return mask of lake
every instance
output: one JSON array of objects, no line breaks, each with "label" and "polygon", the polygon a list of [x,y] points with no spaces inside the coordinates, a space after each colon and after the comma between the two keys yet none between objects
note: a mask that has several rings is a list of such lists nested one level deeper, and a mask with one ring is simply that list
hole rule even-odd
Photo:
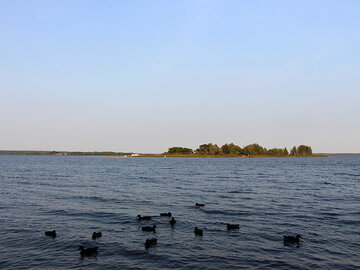
[{"label": "lake", "polygon": [[[360,269],[360,156],[342,156],[323,158],[130,158],[105,157],[43,156],[0,156],[0,269],[219,269]],[[99,246],[99,254],[95,256],[82,258],[77,250],[79,244],[88,247]],[[283,235],[302,234],[302,242],[298,245],[283,245]],[[159,212],[172,212],[177,222],[174,227],[170,226],[168,217],[160,217]],[[144,246],[145,239],[153,237],[158,238],[158,244],[146,250]],[[140,226],[150,226],[154,224],[159,227],[156,233],[142,231]],[[226,231],[226,223],[240,223],[240,230]],[[137,214],[154,216],[152,220],[139,222],[136,218]],[[55,239],[44,235],[44,231],[54,229],[58,233]],[[205,232],[202,237],[193,235],[195,225]],[[102,231],[102,238],[91,240],[93,231]],[[196,202],[205,203],[205,207],[194,207]]]}]

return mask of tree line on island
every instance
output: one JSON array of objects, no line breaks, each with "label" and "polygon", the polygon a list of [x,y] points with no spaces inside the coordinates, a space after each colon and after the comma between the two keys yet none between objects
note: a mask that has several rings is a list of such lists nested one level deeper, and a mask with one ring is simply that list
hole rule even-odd
[{"label": "tree line on island", "polygon": [[284,148],[274,148],[268,149],[259,145],[255,143],[247,145],[242,148],[239,146],[232,143],[225,144],[220,147],[216,144],[209,143],[207,144],[201,144],[198,148],[194,150],[190,148],[182,147],[172,147],[167,150],[169,151],[163,154],[170,155],[188,155],[211,156],[312,156],[312,147],[304,145],[294,146],[289,153],[286,147]]}]

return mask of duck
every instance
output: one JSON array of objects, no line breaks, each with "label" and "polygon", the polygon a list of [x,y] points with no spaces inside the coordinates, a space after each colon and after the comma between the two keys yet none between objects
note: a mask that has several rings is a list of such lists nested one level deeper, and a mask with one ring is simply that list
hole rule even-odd
[{"label": "duck", "polygon": [[160,216],[166,216],[171,217],[172,215],[172,213],[170,212],[166,213],[160,213]]},{"label": "duck", "polygon": [[239,224],[227,224],[227,230],[239,229]]},{"label": "duck", "polygon": [[142,220],[151,220],[151,216],[144,216],[138,215],[137,218],[139,221]]},{"label": "duck", "polygon": [[159,228],[155,225],[151,226],[148,226],[142,227],[142,231],[151,231],[155,232],[156,230],[156,228]]},{"label": "duck", "polygon": [[206,205],[202,203],[196,203],[195,206],[200,207],[204,207]]},{"label": "duck", "polygon": [[151,247],[152,245],[156,245],[157,243],[157,238],[150,238],[152,239],[147,239],[145,243],[145,248],[147,249]]},{"label": "duck", "polygon": [[45,231],[45,235],[48,236],[50,236],[54,238],[56,237],[56,231],[54,230],[50,231]]},{"label": "duck", "polygon": [[78,249],[79,251],[80,249],[80,255],[83,256],[89,256],[97,254],[98,247],[88,248],[84,248],[84,246],[80,245]]},{"label": "duck", "polygon": [[168,222],[172,225],[170,226],[174,226],[174,225],[176,222],[177,221],[173,218]]},{"label": "duck", "polygon": [[93,241],[94,240],[97,238],[103,237],[102,236],[102,232],[93,232],[92,237]]},{"label": "duck", "polygon": [[195,235],[202,236],[203,236],[203,230],[199,229],[196,227],[195,227],[194,231]]},{"label": "duck", "polygon": [[285,244],[288,243],[299,243],[300,241],[301,235],[297,234],[294,238],[294,236],[283,236],[283,241]]}]

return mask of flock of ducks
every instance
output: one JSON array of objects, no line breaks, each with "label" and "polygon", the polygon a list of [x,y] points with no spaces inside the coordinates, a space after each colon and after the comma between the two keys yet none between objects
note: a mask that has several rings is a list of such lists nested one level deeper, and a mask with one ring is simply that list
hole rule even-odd
[{"label": "flock of ducks", "polygon": [[[81,244],[78,249],[82,257],[96,255],[98,252],[98,247],[94,247],[86,248]],[[283,236],[283,244],[287,245],[295,243],[300,243],[301,235],[297,234],[296,236]],[[146,240],[144,245],[146,250],[152,246],[157,245],[157,238],[151,238]],[[154,224],[153,226],[142,226],[141,229],[142,231],[155,232],[158,227]],[[235,230],[240,228],[240,224],[227,224],[227,231]],[[138,215],[137,218],[138,221],[147,220],[151,220],[153,216],[144,216]],[[56,231],[52,230],[53,231],[45,231],[45,235],[54,238],[57,236]],[[203,230],[196,227],[194,229],[194,234],[197,236],[203,236]],[[102,237],[102,232],[93,232],[92,237],[93,240]],[[173,213],[170,212],[166,213],[160,213],[160,216],[164,216],[171,217]],[[175,225],[176,221],[174,217],[172,217],[169,222],[171,226]],[[196,203],[195,206],[198,207],[203,207],[206,205],[202,203]]]}]

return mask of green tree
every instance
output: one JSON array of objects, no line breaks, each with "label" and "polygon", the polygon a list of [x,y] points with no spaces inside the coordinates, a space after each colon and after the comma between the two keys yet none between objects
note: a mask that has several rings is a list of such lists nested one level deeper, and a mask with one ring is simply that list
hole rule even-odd
[{"label": "green tree", "polygon": [[193,152],[193,150],[189,148],[179,147],[172,147],[170,148],[169,148],[167,153],[170,154],[192,154]]},{"label": "green tree", "polygon": [[231,149],[229,144],[225,144],[221,146],[220,150],[222,154],[226,155],[230,154],[230,149]]},{"label": "green tree", "polygon": [[266,151],[267,156],[268,155],[275,156],[287,156],[288,154],[288,152],[286,148],[273,148]]},{"label": "green tree", "polygon": [[195,150],[197,151],[194,151],[198,154],[203,155],[209,154],[209,145],[207,144],[203,144],[201,145],[200,145],[198,149]]},{"label": "green tree", "polygon": [[295,145],[291,150],[290,153],[291,156],[297,156],[297,149]]},{"label": "green tree", "polygon": [[264,148],[261,146],[255,143],[253,144],[248,145],[243,148],[243,153],[246,155],[262,155],[266,154],[266,148]]},{"label": "green tree", "polygon": [[297,154],[300,156],[311,156],[312,154],[312,148],[309,146],[303,145],[299,145],[301,146],[298,146],[297,150]]},{"label": "green tree", "polygon": [[212,155],[216,155],[220,154],[220,148],[215,144],[211,144],[210,142],[209,147],[209,154]]},{"label": "green tree", "polygon": [[235,155],[241,155],[242,153],[242,149],[237,145],[232,145],[230,149],[230,154]]},{"label": "green tree", "polygon": [[216,155],[220,154],[220,149],[216,144],[208,143],[209,144],[204,144],[200,145],[198,149],[195,150],[195,153],[201,155]]}]

